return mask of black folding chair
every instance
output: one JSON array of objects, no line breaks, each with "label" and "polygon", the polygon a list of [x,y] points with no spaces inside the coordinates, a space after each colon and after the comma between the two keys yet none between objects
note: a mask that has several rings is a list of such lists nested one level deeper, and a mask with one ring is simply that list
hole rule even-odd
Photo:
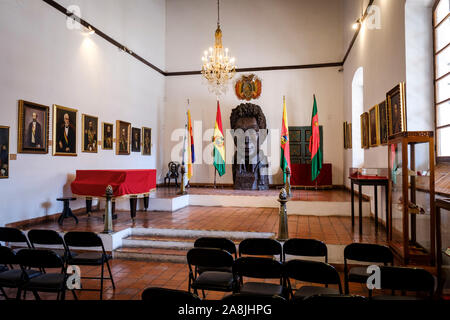
[{"label": "black folding chair", "polygon": [[[239,293],[270,296],[276,295],[281,296],[285,296],[285,289],[283,285],[283,276],[282,263],[272,258],[256,257],[242,257],[237,259],[233,265],[233,273],[235,277],[240,279]],[[247,277],[263,279],[279,279],[280,284],[257,282],[243,282],[243,277]]]},{"label": "black folding chair", "polygon": [[[24,233],[20,230],[16,228],[4,227],[0,227],[0,242],[4,242],[9,244],[9,245],[18,243],[19,244],[26,244],[26,248],[31,248],[31,245],[28,239]],[[21,248],[14,250],[17,251]]]},{"label": "black folding chair", "polygon": [[[214,248],[223,250],[230,253],[236,260],[237,254],[236,246],[233,241],[225,238],[215,237],[204,237],[197,239],[194,243],[194,248]],[[201,267],[197,268],[197,273],[201,273],[204,271],[221,271],[232,272],[232,267],[230,266],[228,267],[210,268],[206,269]]]},{"label": "black folding chair", "polygon": [[[321,294],[342,294],[342,288],[340,279],[338,273],[334,267],[328,264],[323,262],[300,260],[290,260],[284,264],[283,268],[284,270],[284,276],[287,278],[288,290],[292,299],[298,300],[302,300],[308,297]],[[292,287],[290,279],[294,279],[298,281],[328,285],[329,284],[337,285],[339,289],[307,285],[295,290]]]},{"label": "black folding chair", "polygon": [[[220,271],[208,271],[210,268],[228,268],[232,266],[234,260],[232,255],[228,252],[220,249],[210,248],[191,248],[187,254],[187,259],[189,270],[189,275],[188,292],[191,292],[191,288],[193,289],[195,294],[198,295],[198,290],[206,290],[228,292],[234,291],[236,286],[236,280],[232,272]],[[206,270],[201,273],[197,273],[193,267],[198,268],[202,268]],[[205,297],[203,292],[203,298]]]},{"label": "black folding chair", "polygon": [[[48,245],[57,246],[53,251],[61,257],[66,262],[69,255],[68,249],[62,237],[57,231],[51,230],[34,229],[29,231],[27,235],[32,247],[35,249],[41,249],[34,245]],[[72,257],[76,256],[76,252],[71,252],[70,254]]]},{"label": "black folding chair", "polygon": [[[3,288],[13,288],[18,289],[17,292],[16,299],[20,299],[21,292],[20,289],[25,282],[25,278],[21,269],[14,269],[12,265],[18,264],[18,262],[15,251],[8,247],[0,246],[0,264],[4,265],[8,265],[11,267],[9,269],[0,273],[0,291],[5,298],[5,299],[9,299]],[[24,272],[28,279],[35,277],[41,274],[41,272],[33,270],[25,270]]]},{"label": "black folding chair", "polygon": [[292,238],[283,243],[283,261],[286,261],[286,254],[297,256],[310,257],[324,257],[327,264],[328,262],[328,256],[327,247],[325,243],[321,241],[313,239],[308,239]]},{"label": "black folding chair", "polygon": [[198,296],[189,292],[178,290],[156,287],[150,287],[145,289],[142,293],[141,298],[144,301],[148,301],[151,305],[156,307],[163,306],[169,304],[185,305],[186,304],[191,305],[197,303],[202,300]]},{"label": "black folding chair", "polygon": [[224,304],[233,305],[270,305],[270,306],[279,304],[284,305],[282,304],[287,304],[287,300],[283,297],[277,295],[269,296],[256,295],[252,294],[238,293],[234,293],[226,296],[221,299]]},{"label": "black folding chair", "polygon": [[[17,262],[20,264],[25,282],[19,289],[20,290],[25,292],[32,291],[37,301],[41,299],[38,292],[48,292],[57,293],[57,300],[65,300],[65,296],[67,285],[67,280],[68,276],[66,272],[66,266],[62,258],[54,252],[49,250],[22,249],[16,254]],[[47,273],[43,273],[31,278],[28,275],[29,268],[40,269],[59,269],[61,272]],[[75,299],[76,296],[72,289]]]},{"label": "black folding chair", "polygon": [[298,301],[299,303],[308,304],[308,303],[321,305],[322,306],[325,304],[338,304],[341,306],[347,303],[352,305],[360,303],[366,303],[369,301],[366,297],[358,295],[354,295],[332,294],[320,294],[307,297],[304,300]]},{"label": "black folding chair", "polygon": [[[79,290],[92,291],[100,291],[100,301],[103,297],[103,280],[107,279],[111,280],[113,289],[115,289],[115,286],[109,262],[112,258],[112,255],[106,253],[102,240],[96,233],[90,232],[69,232],[64,235],[64,240],[69,251],[69,257],[67,263],[69,265],[101,266],[101,277],[81,277],[81,279],[95,279],[100,280],[100,289],[81,289]],[[74,257],[70,256],[71,247],[88,248],[96,248],[101,249],[101,252],[87,252],[79,253]],[[109,277],[105,278],[104,275],[104,265],[106,264],[109,273]]]},{"label": "black folding chair", "polygon": [[[372,300],[412,300],[423,299],[422,297],[416,296],[409,296],[403,295],[407,292],[414,292],[418,294],[422,293],[426,294],[426,298],[432,299],[435,291],[435,280],[432,274],[426,270],[421,268],[399,267],[385,266],[381,266],[380,271],[381,289],[388,289],[392,290],[392,295],[377,295],[372,297]],[[396,290],[402,291],[402,295],[395,295]]]},{"label": "black folding chair", "polygon": [[[380,263],[384,264],[385,266],[389,264],[393,265],[393,254],[389,247],[384,245],[360,243],[353,243],[346,246],[344,250],[344,272],[345,290],[345,294],[349,294],[349,282],[361,283],[365,284],[370,274],[367,273],[367,266],[358,266],[352,267],[349,271],[348,264],[348,260],[352,260],[361,262]],[[371,296],[371,290],[369,290],[369,296]]]},{"label": "black folding chair", "polygon": [[281,244],[277,241],[273,239],[267,238],[248,238],[240,242],[239,247],[239,258],[243,255],[271,256],[279,255],[281,262],[282,260],[282,248]]}]

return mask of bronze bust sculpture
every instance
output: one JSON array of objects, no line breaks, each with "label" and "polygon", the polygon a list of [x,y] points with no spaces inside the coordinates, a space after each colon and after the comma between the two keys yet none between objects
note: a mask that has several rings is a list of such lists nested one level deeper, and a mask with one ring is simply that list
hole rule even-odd
[{"label": "bronze bust sculpture", "polygon": [[232,110],[230,118],[231,127],[233,133],[235,148],[234,159],[232,167],[234,188],[244,190],[265,190],[269,188],[268,173],[268,162],[266,157],[260,148],[260,146],[264,141],[267,135],[266,118],[259,106],[251,103],[243,103]]}]

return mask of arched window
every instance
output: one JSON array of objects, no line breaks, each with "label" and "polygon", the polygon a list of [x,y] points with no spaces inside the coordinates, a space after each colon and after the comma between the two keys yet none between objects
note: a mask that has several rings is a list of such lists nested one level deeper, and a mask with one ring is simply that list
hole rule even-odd
[{"label": "arched window", "polygon": [[360,116],[363,112],[364,107],[363,100],[363,68],[361,67],[356,70],[353,78],[352,85],[352,145],[352,167],[361,167],[364,163],[364,149],[361,148],[361,135],[360,120]]},{"label": "arched window", "polygon": [[450,161],[450,72],[450,0],[437,0],[433,9],[434,52],[434,62],[435,102],[436,124],[436,150],[438,160],[443,160]]}]

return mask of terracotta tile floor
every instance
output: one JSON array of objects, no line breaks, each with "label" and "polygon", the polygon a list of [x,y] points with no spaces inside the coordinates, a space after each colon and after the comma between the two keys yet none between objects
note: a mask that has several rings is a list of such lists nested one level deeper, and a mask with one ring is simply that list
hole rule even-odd
[{"label": "terracotta tile floor", "polygon": [[[212,230],[239,231],[278,232],[278,208],[248,208],[226,207],[210,207],[190,206],[174,212],[138,212],[133,225],[128,211],[117,212],[118,217],[113,223],[115,232],[132,227],[183,229]],[[374,221],[370,218],[363,218],[363,235],[359,234],[357,217],[355,217],[355,228],[351,228],[351,217],[333,216],[321,217],[290,215],[288,219],[289,237],[315,238],[330,244],[345,244],[356,242],[386,243],[385,228],[379,225],[379,231],[375,233]],[[99,232],[103,232],[103,212],[94,212],[90,217],[83,215],[79,216],[79,223],[75,224],[74,219],[66,219],[62,227],[55,221],[50,221],[33,225],[27,225],[19,228],[26,229],[38,228],[45,229],[52,229],[58,231],[72,231],[77,230]]]},{"label": "terracotta tile floor", "polygon": [[[105,286],[103,296],[104,300],[139,300],[144,289],[152,286],[183,290],[187,290],[188,282],[188,265],[171,263],[132,261],[115,259],[111,262],[111,266],[116,288],[114,291],[110,281],[105,281]],[[77,295],[80,300],[99,300],[99,292],[78,291]],[[81,266],[81,272],[82,276],[97,276],[101,273],[99,267],[87,267]],[[350,291],[354,294],[367,295],[367,290],[361,284],[350,284]],[[206,299],[211,300],[220,299],[229,293],[206,291]],[[82,284],[84,288],[99,288],[99,281],[93,280],[82,280]],[[40,293],[42,300],[51,300],[56,298],[56,294],[48,293]],[[16,289],[4,289],[9,297],[15,297]],[[27,293],[27,300],[34,300],[34,296],[30,293]],[[68,292],[65,299],[73,300],[72,294]],[[265,282],[277,283],[278,282],[269,280]],[[343,276],[341,272],[342,282],[343,284]],[[296,283],[296,287],[301,286]],[[0,300],[5,299],[0,296]]]},{"label": "terracotta tile floor", "polygon": [[[241,231],[278,232],[278,209],[272,208],[243,208],[190,206],[174,212],[138,212],[135,224],[131,222],[129,212],[125,211],[117,212],[118,218],[114,222],[114,230],[118,231],[131,227],[216,230]],[[139,299],[142,292],[146,287],[155,286],[177,289],[187,290],[188,276],[188,265],[163,262],[147,262],[115,259],[110,262],[117,289],[113,290],[110,281],[105,281],[104,299],[119,300]],[[289,237],[317,238],[329,244],[345,244],[356,242],[386,243],[384,228],[380,227],[378,233],[375,233],[373,220],[369,218],[363,218],[363,235],[359,235],[358,228],[351,228],[351,217],[288,216]],[[50,221],[33,225],[22,226],[23,229],[41,228],[62,231],[81,230],[99,232],[103,230],[102,212],[95,212],[89,217],[85,215],[79,215],[79,225],[70,219],[65,220],[62,227],[55,221]],[[338,190],[316,191],[294,190],[294,198],[300,200],[343,201],[349,201],[350,197],[348,192]],[[81,266],[82,276],[99,276],[99,267],[85,267]],[[79,299],[99,299],[99,292],[78,292]],[[366,295],[367,293],[364,287],[358,284],[350,284],[351,293]],[[94,280],[82,280],[85,288],[99,288],[99,282]],[[158,188],[157,197],[171,196],[172,189]],[[213,292],[207,292],[206,299],[221,299],[225,293]],[[211,193],[213,189],[203,188],[192,188],[189,192]],[[42,293],[42,299],[54,299],[55,295]],[[278,195],[278,190],[263,191],[269,195]],[[234,190],[228,189],[213,190],[227,194]],[[6,290],[12,297],[16,290]],[[28,294],[27,299],[34,299],[32,294]],[[67,299],[72,299],[72,295],[68,292]],[[252,190],[244,194],[255,194]],[[356,218],[356,227],[358,222]]]}]

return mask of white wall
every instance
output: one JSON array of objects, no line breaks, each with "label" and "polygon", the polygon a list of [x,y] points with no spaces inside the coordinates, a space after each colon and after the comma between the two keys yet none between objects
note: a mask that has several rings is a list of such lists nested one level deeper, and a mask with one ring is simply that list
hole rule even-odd
[{"label": "white wall", "polygon": [[[407,101],[407,114],[408,130],[430,130],[433,126],[432,96],[429,89],[432,69],[430,68],[431,56],[427,54],[431,48],[429,40],[431,36],[430,28],[427,24],[431,25],[431,15],[423,12],[424,7],[431,11],[429,5],[418,4],[423,0],[412,0],[413,6],[408,2],[405,10],[405,0],[375,0],[373,4],[381,9],[381,29],[370,29],[363,27],[344,66],[344,99],[345,119],[350,122],[352,118],[351,100],[352,96],[352,81],[356,70],[362,66],[364,70],[364,111],[368,111],[372,106],[385,100],[386,93],[397,84],[402,81],[406,81]],[[352,24],[358,17],[362,1],[367,7],[367,1],[359,0],[345,0],[344,9],[344,38],[349,42],[354,31],[350,28]],[[388,167],[388,155],[386,146],[379,146],[365,150],[364,162],[363,166],[367,168]],[[344,182],[349,187],[348,168],[352,167],[352,149],[344,152]],[[379,204],[379,216],[384,218],[385,206],[384,192],[380,191]],[[362,192],[373,197],[373,188],[365,187]],[[361,143],[353,140],[353,147]],[[353,127],[361,125],[353,122]],[[372,201],[372,213],[374,207]]]},{"label": "white wall", "polygon": [[[79,31],[67,30],[65,16],[40,0],[21,1],[0,0],[0,37],[2,44],[0,55],[0,105],[1,113],[0,124],[10,126],[10,153],[17,153],[18,100],[22,99],[50,106],[56,104],[78,109],[78,139],[81,139],[81,114],[85,113],[99,117],[99,122],[114,122],[120,120],[131,122],[134,127],[151,126],[153,142],[152,156],[145,156],[135,153],[129,156],[116,156],[114,151],[99,149],[98,154],[81,153],[80,141],[77,147],[78,157],[57,157],[51,155],[51,147],[48,155],[18,154],[17,161],[10,161],[10,179],[0,180],[0,225],[62,211],[62,203],[54,201],[57,197],[70,194],[70,184],[76,169],[156,168],[162,174],[162,140],[160,124],[164,118],[164,77],[118,49],[96,35],[86,36]],[[85,1],[60,1],[61,5],[79,4],[84,18],[161,68],[165,69],[165,0],[151,0],[113,1],[107,0]],[[85,202],[78,200],[71,208],[83,207]]]},{"label": "white wall", "polygon": [[[342,26],[342,1],[272,0],[230,0],[221,2],[221,26],[224,46],[229,48],[232,55],[236,57],[237,68],[334,62],[341,62],[344,52]],[[256,72],[262,80],[262,94],[260,99],[250,101],[261,106],[266,116],[269,129],[280,129],[282,120],[282,95],[286,96],[289,126],[310,126],[314,92],[318,103],[319,122],[324,128],[324,161],[333,163],[333,184],[342,184],[343,168],[342,133],[341,135],[343,116],[342,73],[338,72],[339,68]],[[200,70],[203,51],[213,45],[217,14],[216,2],[204,0],[167,0],[167,28],[166,59],[168,71]],[[186,98],[191,100],[192,121],[202,121],[203,131],[194,135],[197,160],[200,156],[199,152],[202,136],[207,128],[214,128],[216,108],[215,96],[211,95],[200,76],[187,76],[167,77],[166,88],[166,109],[165,134],[166,138],[165,161],[171,161],[171,149],[178,144],[170,139],[173,130],[184,126],[186,106]],[[229,117],[232,109],[240,103],[231,85],[227,95],[221,98],[222,122],[225,130],[230,128]],[[195,164],[194,169],[195,173],[191,181],[195,183],[212,183],[214,171],[212,166],[207,164]],[[279,167],[279,132],[272,139],[272,166],[276,173]],[[220,183],[232,183],[231,165],[229,165],[225,176],[217,180]],[[213,133],[207,133],[202,147],[207,147]],[[281,171],[270,182],[281,183]],[[227,148],[227,160],[233,157],[233,148]]]}]

